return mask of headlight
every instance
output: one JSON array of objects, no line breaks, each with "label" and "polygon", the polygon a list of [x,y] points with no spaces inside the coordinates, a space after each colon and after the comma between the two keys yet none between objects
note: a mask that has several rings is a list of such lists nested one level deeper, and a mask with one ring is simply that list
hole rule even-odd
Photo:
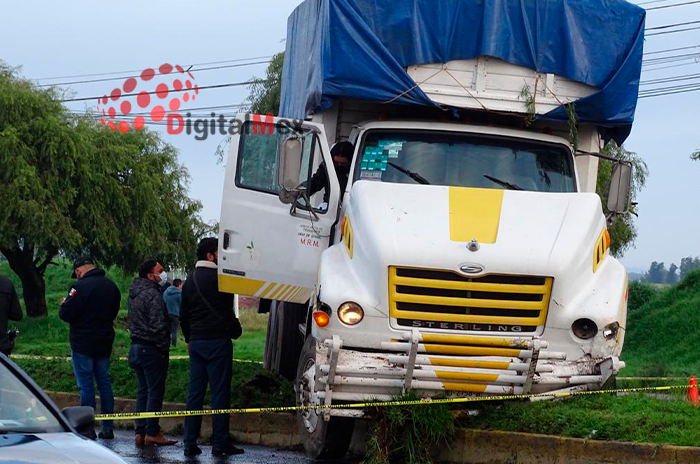
[{"label": "headlight", "polygon": [[356,303],[352,302],[346,302],[341,305],[338,310],[338,317],[344,324],[352,326],[357,324],[361,322],[364,316],[364,312],[360,305]]},{"label": "headlight", "polygon": [[575,321],[572,325],[572,331],[576,337],[584,340],[588,340],[596,336],[598,332],[598,328],[594,321],[584,318]]}]

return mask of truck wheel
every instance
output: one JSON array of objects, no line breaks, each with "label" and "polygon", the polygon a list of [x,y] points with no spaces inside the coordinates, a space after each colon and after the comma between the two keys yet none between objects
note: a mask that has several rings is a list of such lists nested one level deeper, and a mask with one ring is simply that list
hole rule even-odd
[{"label": "truck wheel", "polygon": [[273,302],[270,309],[264,361],[264,367],[281,375],[291,381],[295,379],[298,361],[303,344],[303,336],[299,329],[299,324],[304,323],[306,318],[307,305],[282,302]]},{"label": "truck wheel", "polygon": [[[354,425],[354,419],[338,417],[331,417],[329,422],[324,421],[322,415],[315,410],[297,411],[297,421],[307,456],[316,460],[323,460],[340,459],[347,453],[353,433]],[[319,405],[320,401],[314,392],[317,387],[316,382],[316,342],[313,336],[308,336],[304,345],[299,360],[295,389],[298,406]]]}]

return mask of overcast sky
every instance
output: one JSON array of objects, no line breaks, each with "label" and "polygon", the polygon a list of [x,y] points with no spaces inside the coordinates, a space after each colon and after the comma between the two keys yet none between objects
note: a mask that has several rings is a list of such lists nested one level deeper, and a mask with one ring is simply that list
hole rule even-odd
[{"label": "overcast sky", "polygon": [[[283,50],[287,18],[300,0],[230,1],[144,1],[97,2],[93,0],[58,2],[24,0],[20,2],[4,2],[0,18],[0,59],[13,66],[21,66],[23,75],[44,84],[80,80],[71,78],[46,80],[51,77],[139,70],[167,63],[186,65],[268,56]],[[640,154],[650,167],[648,185],[639,197],[638,237],[635,249],[629,251],[623,259],[629,270],[646,270],[652,260],[679,263],[682,257],[700,255],[700,163],[689,160],[690,153],[700,146],[700,92],[639,100],[635,125],[625,147]],[[203,220],[217,220],[219,216],[224,173],[214,156],[217,145],[225,138],[219,134],[201,142],[183,135],[166,135],[163,127],[152,127],[164,133],[164,138],[180,150],[180,160],[189,170],[192,178],[190,194],[203,202]],[[253,76],[264,76],[263,64],[199,72],[195,76],[198,86],[246,81]],[[246,87],[232,87],[201,92],[189,107],[232,105],[243,102],[248,94]],[[648,27],[700,19],[700,4],[650,11],[647,18]],[[700,29],[685,32],[647,38],[645,52],[700,44]],[[700,62],[684,61],[662,70],[645,70],[641,80],[700,73]],[[122,83],[115,81],[70,85],[75,97],[103,95]],[[70,103],[71,109],[82,110],[95,102]]]}]

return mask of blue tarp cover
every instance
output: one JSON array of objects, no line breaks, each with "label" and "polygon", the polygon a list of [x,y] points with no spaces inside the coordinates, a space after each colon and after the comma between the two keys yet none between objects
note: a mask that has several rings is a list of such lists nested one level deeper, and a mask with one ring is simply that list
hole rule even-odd
[{"label": "blue tarp cover", "polygon": [[[553,73],[599,88],[599,92],[578,101],[575,107],[580,122],[592,123],[609,128],[609,135],[620,143],[628,136],[634,118],[642,62],[645,16],[643,9],[623,0],[306,0],[293,12],[288,21],[287,48],[284,65],[280,117],[301,118],[332,106],[335,99],[344,97],[383,102],[390,100],[416,85],[405,70],[410,65],[436,63],[490,56],[543,73]],[[436,105],[417,87],[396,100],[403,104]],[[568,120],[565,108],[559,108],[543,116],[548,119]]]}]

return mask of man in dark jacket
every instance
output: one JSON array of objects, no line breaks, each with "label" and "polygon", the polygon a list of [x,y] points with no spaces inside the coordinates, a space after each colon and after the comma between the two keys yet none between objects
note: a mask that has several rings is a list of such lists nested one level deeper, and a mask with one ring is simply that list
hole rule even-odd
[{"label": "man in dark jacket", "polygon": [[[164,269],[156,260],[149,260],[139,265],[139,276],[134,281],[131,287],[128,302],[128,327],[131,334],[131,346],[128,359],[130,367],[135,370],[138,380],[138,386],[136,408],[136,412],[161,412],[165,389],[165,385],[169,363],[170,331],[170,322],[167,310],[160,291],[160,275]],[[163,446],[172,445],[177,442],[165,438],[160,430],[159,419],[136,419],[135,440],[136,446],[149,445]]]},{"label": "man in dark jacket", "polygon": [[[350,174],[350,169],[354,152],[354,145],[348,141],[335,144],[331,150],[331,155],[340,186],[341,198],[346,189]],[[324,189],[324,203],[328,203],[330,194],[330,190],[326,164],[323,162],[311,178],[309,182],[308,193],[309,197]]]},{"label": "man in dark jacket", "polygon": [[[183,285],[180,315],[181,327],[190,353],[190,379],[186,406],[188,410],[202,410],[208,382],[211,390],[211,408],[216,409],[230,409],[233,349],[231,339],[240,336],[240,325],[233,311],[234,295],[219,292],[217,267],[218,251],[218,240],[214,238],[205,238],[198,244],[196,269]],[[229,437],[229,414],[212,416],[212,455],[219,456],[242,454],[243,450],[233,445]],[[201,416],[192,416],[185,419],[185,456],[195,456],[201,453],[201,449],[197,446],[202,420]]]},{"label": "man in dark jacket", "polygon": [[[95,267],[93,261],[88,257],[80,257],[74,263],[72,277],[79,280],[70,286],[68,297],[63,299],[59,311],[59,317],[70,325],[70,340],[74,370],[77,383],[80,392],[81,406],[96,406],[94,385],[96,381],[100,396],[102,414],[112,414],[114,409],[114,399],[109,372],[110,366],[110,358],[115,335],[113,323],[117,316],[120,307],[121,295],[117,286],[105,276],[105,272]],[[100,438],[110,439],[114,438],[112,421],[103,421]]]},{"label": "man in dark jacket", "polygon": [[13,341],[8,337],[8,320],[16,321],[20,321],[23,316],[18,296],[11,280],[4,276],[0,276],[0,352],[8,356],[10,355],[14,345]]}]

